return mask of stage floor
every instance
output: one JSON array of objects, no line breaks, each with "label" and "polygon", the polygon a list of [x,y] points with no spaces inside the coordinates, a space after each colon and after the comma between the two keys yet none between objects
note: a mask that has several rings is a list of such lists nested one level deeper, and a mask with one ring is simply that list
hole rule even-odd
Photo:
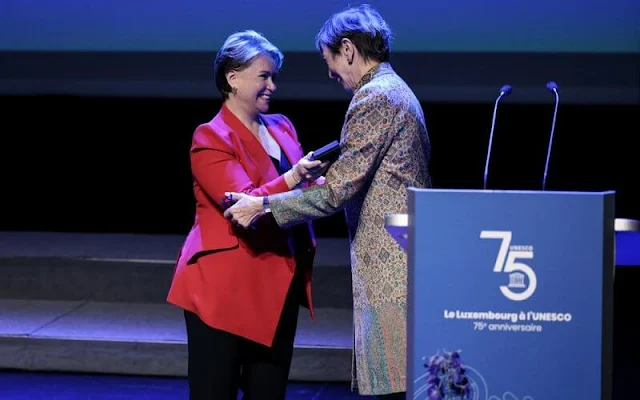
[{"label": "stage floor", "polygon": [[[188,386],[185,378],[170,378],[104,375],[42,373],[18,372],[14,371],[0,371],[0,399],[5,400],[188,400]],[[351,392],[348,383],[292,382],[289,386],[287,394],[287,400],[323,400],[354,399],[359,397],[356,392]]]},{"label": "stage floor", "polygon": [[[186,339],[181,312],[164,301],[173,268],[173,259],[183,238],[175,236],[111,235],[24,232],[0,232],[0,347],[0,400],[93,400],[187,399],[186,364]],[[314,280],[318,320],[313,323],[302,309],[290,379],[289,400],[351,399],[358,396],[349,390],[352,334],[352,311],[348,243],[343,239],[323,239],[319,241]],[[616,269],[614,327],[614,400],[638,399],[635,382],[640,372],[640,332],[637,321],[638,288],[640,284],[640,268],[622,268]]]}]

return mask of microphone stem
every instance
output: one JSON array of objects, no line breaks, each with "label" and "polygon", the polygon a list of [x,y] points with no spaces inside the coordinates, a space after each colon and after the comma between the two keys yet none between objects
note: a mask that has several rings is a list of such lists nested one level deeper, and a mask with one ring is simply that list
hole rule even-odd
[{"label": "microphone stem", "polygon": [[549,141],[547,154],[545,163],[545,167],[543,176],[542,189],[544,191],[546,187],[547,176],[550,157],[556,121],[557,112],[559,103],[559,94],[557,90],[553,90],[555,97],[555,103],[552,124],[551,132]]},{"label": "microphone stem", "polygon": [[488,172],[490,157],[492,146],[493,136],[495,125],[496,120],[498,103],[505,94],[505,92],[501,92],[497,98],[495,102],[493,113],[488,149],[487,155],[484,172],[484,182],[483,187],[485,191],[487,188],[487,184]]}]

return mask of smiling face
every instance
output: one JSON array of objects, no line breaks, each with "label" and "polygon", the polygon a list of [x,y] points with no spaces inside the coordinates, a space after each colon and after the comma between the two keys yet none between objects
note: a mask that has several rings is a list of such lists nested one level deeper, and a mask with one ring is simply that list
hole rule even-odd
[{"label": "smiling face", "polygon": [[350,43],[345,44],[343,43],[338,54],[332,53],[327,46],[322,45],[322,55],[328,67],[328,74],[330,78],[335,80],[342,85],[345,90],[349,91],[353,91],[359,81],[356,77],[355,65],[349,63],[349,58],[353,59],[354,55],[350,53],[354,50],[350,44]]},{"label": "smiling face", "polygon": [[227,79],[231,87],[237,89],[231,96],[247,111],[253,113],[253,112],[266,113],[269,109],[269,104],[271,97],[276,90],[275,80],[278,72],[273,59],[267,55],[261,55],[256,58],[245,68],[239,71],[231,71],[227,73]]}]

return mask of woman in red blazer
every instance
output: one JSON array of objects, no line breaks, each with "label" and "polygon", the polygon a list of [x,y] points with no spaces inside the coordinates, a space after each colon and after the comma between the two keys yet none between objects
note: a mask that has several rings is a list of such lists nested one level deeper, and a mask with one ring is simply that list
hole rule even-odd
[{"label": "woman in red blazer", "polygon": [[308,307],[313,318],[311,294],[311,268],[315,250],[315,238],[310,224],[295,230],[283,230],[269,217],[258,220],[250,231],[235,226],[223,216],[225,205],[224,192],[231,191],[261,196],[287,191],[315,180],[322,170],[319,162],[306,160],[292,123],[283,115],[267,114],[271,97],[276,89],[274,81],[283,61],[283,54],[264,37],[252,30],[231,34],[217,54],[214,65],[216,85],[224,97],[222,108],[210,122],[198,126],[194,133],[190,154],[196,209],[195,222],[180,251],[167,301],[184,309],[188,342],[188,377],[191,400],[235,400],[240,387],[246,399],[284,399],[300,305]]}]

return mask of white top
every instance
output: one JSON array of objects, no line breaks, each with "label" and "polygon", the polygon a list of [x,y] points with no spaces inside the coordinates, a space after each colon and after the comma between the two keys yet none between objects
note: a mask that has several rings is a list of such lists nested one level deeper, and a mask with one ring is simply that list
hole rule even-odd
[{"label": "white top", "polygon": [[265,150],[269,155],[277,160],[280,160],[281,154],[281,150],[278,144],[272,136],[262,121],[260,121],[259,131],[258,134],[258,138],[262,145]]}]

